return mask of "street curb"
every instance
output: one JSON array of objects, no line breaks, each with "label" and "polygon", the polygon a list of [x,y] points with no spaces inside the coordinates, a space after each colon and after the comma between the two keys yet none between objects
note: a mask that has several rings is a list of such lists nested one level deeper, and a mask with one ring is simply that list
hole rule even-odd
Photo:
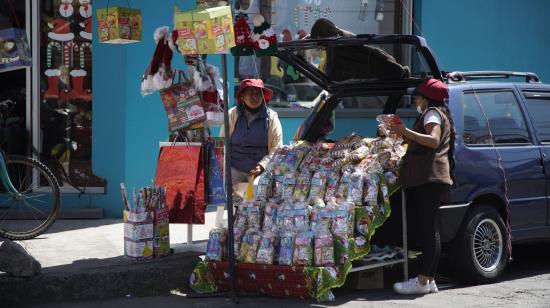
[{"label": "street curb", "polygon": [[134,261],[120,257],[104,260],[94,259],[84,265],[76,263],[44,269],[42,274],[29,278],[10,277],[6,274],[0,275],[0,304],[21,304],[25,303],[76,300],[93,300],[124,296],[152,296],[166,294],[177,288],[187,290],[189,277],[200,258],[197,253],[179,253],[162,258],[146,261]]}]

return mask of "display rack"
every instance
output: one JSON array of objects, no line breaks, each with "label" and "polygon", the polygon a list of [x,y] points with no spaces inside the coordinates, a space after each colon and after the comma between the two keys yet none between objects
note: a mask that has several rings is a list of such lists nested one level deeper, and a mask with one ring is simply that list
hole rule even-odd
[{"label": "display rack", "polygon": [[407,233],[406,205],[406,200],[404,191],[405,190],[401,189],[401,194],[402,203],[401,201],[402,213],[402,226],[403,230],[402,237],[402,241],[403,249],[401,258],[384,261],[374,261],[376,262],[369,261],[367,262],[359,260],[359,262],[365,262],[365,264],[360,266],[354,267],[349,272],[355,272],[368,270],[376,268],[398,264],[403,264],[403,276],[405,281],[408,280],[408,247],[407,240],[408,242]]}]

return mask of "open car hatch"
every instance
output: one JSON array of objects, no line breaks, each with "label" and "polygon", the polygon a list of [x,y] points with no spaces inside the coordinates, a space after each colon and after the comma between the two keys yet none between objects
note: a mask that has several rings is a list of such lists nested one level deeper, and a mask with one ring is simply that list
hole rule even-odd
[{"label": "open car hatch", "polygon": [[358,35],[354,37],[346,37],[315,39],[306,39],[279,43],[278,57],[285,61],[320,87],[332,94],[336,94],[340,92],[353,93],[404,93],[407,88],[414,87],[427,78],[443,79],[434,56],[423,37],[408,35]]}]

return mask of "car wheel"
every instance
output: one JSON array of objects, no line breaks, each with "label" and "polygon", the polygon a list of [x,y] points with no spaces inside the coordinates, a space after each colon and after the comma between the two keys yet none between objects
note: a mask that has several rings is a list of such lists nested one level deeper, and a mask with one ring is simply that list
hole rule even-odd
[{"label": "car wheel", "polygon": [[509,256],[507,245],[508,234],[506,232],[505,225],[500,215],[493,207],[485,205],[473,205],[474,207],[467,215],[459,232],[453,243],[451,257],[451,262],[459,279],[465,282],[480,283],[489,283],[494,281],[504,270],[507,264]]}]

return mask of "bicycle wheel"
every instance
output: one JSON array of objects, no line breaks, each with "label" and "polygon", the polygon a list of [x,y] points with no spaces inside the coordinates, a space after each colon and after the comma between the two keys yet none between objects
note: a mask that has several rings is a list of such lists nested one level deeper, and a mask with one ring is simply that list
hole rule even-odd
[{"label": "bicycle wheel", "polygon": [[43,233],[52,225],[55,220],[60,207],[60,195],[59,186],[53,174],[44,164],[33,158],[18,156],[9,156],[6,161],[7,168],[10,179],[13,185],[21,194],[15,195],[7,191],[1,184],[0,187],[0,237],[15,240],[31,239]]}]

